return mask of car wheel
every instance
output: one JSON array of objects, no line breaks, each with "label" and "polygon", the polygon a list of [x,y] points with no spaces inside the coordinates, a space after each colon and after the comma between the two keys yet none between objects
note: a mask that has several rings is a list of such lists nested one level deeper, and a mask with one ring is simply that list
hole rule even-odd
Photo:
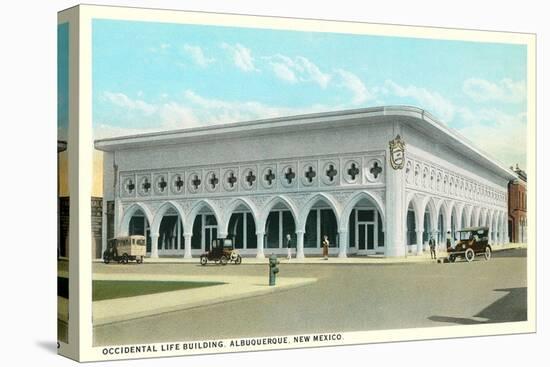
[{"label": "car wheel", "polygon": [[204,266],[205,265],[207,264],[207,258],[205,256],[201,256],[200,259],[200,264]]},{"label": "car wheel", "polygon": [[239,255],[238,255],[235,260],[234,263],[237,265],[241,264],[242,260],[241,256]]},{"label": "car wheel", "polygon": [[473,250],[474,249],[468,248],[465,252],[464,256],[467,262],[472,262],[474,260],[475,254]]},{"label": "car wheel", "polygon": [[110,260],[108,257],[104,257],[103,260],[105,264],[109,264]]},{"label": "car wheel", "polygon": [[487,261],[491,259],[492,252],[490,247],[488,245],[485,249],[484,257],[486,261]]},{"label": "car wheel", "polygon": [[127,254],[125,252],[122,257],[122,262],[123,264],[127,264],[129,262],[129,258]]},{"label": "car wheel", "polygon": [[454,263],[456,258],[454,255],[450,255],[452,256],[449,256],[449,261],[452,263]]},{"label": "car wheel", "polygon": [[220,259],[220,264],[222,265],[226,265],[228,262],[228,258],[226,256],[222,256]]}]

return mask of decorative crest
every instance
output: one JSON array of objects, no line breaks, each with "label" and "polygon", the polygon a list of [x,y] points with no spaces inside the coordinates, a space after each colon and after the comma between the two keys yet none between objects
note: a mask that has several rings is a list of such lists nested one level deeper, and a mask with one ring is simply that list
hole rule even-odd
[{"label": "decorative crest", "polygon": [[395,139],[394,139],[389,142],[390,154],[390,162],[393,169],[397,170],[403,168],[405,160],[405,143],[398,134]]}]

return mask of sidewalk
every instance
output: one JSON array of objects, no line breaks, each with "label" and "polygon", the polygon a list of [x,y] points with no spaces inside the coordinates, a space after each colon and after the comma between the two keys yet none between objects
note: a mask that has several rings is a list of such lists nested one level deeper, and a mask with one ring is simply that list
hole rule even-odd
[{"label": "sidewalk", "polygon": [[136,280],[159,281],[202,281],[223,282],[227,284],[198,288],[138,296],[93,302],[93,325],[96,326],[170,312],[182,310],[261,295],[301,287],[316,282],[317,278],[288,278],[282,277],[277,279],[276,286],[269,286],[267,276],[258,277],[252,276],[202,275],[201,276],[179,275],[140,274],[94,274],[93,280]]},{"label": "sidewalk", "polygon": [[[408,254],[404,257],[386,257],[383,255],[358,256],[354,255],[344,258],[332,256],[325,260],[319,256],[313,256],[302,259],[296,259],[294,256],[291,260],[287,260],[283,255],[277,257],[281,264],[377,264],[392,264],[415,263],[423,263],[432,261],[429,250],[419,254]],[[156,259],[148,258],[145,259],[143,263],[150,264],[188,263],[193,264],[199,264],[199,257],[194,257],[190,259],[186,259],[182,257],[161,257]],[[243,265],[255,265],[262,264],[264,265],[269,263],[269,252],[265,252],[265,258],[259,259],[255,257],[243,257],[242,262]],[[506,245],[492,246],[493,252],[521,248],[526,248],[526,244],[521,244],[511,243]],[[447,251],[437,251],[437,258],[447,257]],[[102,262],[102,259],[95,259],[94,262]]]}]

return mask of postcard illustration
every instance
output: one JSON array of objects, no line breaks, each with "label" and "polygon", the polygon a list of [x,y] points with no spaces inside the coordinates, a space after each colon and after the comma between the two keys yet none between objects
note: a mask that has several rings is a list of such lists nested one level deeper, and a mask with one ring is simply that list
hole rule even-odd
[{"label": "postcard illustration", "polygon": [[346,344],[376,340],[376,332],[454,327],[465,335],[477,335],[496,324],[520,325],[528,321],[528,264],[534,242],[527,235],[527,175],[529,171],[528,50],[526,43],[407,35],[375,32],[347,32],[330,28],[306,29],[187,21],[183,12],[180,20],[91,16],[91,117],[93,141],[91,232],[93,347],[104,356],[113,358],[211,352]]}]

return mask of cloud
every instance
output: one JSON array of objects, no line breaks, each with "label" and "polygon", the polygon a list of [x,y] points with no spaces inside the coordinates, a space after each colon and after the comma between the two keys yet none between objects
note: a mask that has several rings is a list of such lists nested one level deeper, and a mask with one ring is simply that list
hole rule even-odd
[{"label": "cloud", "polygon": [[348,71],[341,69],[337,69],[335,72],[340,76],[341,80],[341,85],[346,88],[350,90],[353,94],[353,98],[352,102],[355,104],[360,104],[365,102],[374,98],[365,85],[357,75]]},{"label": "cloud", "polygon": [[298,55],[297,60],[301,65],[304,69],[306,74],[312,80],[321,86],[322,88],[326,88],[330,80],[330,74],[322,73],[318,67],[313,63],[306,58]]},{"label": "cloud", "polygon": [[116,98],[103,99],[103,103],[108,102],[109,106],[102,107],[110,112],[106,115],[94,117],[94,138],[102,138],[150,132],[171,130],[219,124],[286,116],[317,112],[328,111],[334,107],[317,104],[296,108],[280,106],[272,106],[256,101],[234,101],[212,98],[208,98],[198,94],[192,90],[186,90],[179,98],[167,100],[162,98],[158,104],[141,103],[147,104],[153,113],[147,114],[143,112],[136,114],[127,112],[136,107],[138,103],[121,93],[108,93]]},{"label": "cloud", "polygon": [[215,60],[214,58],[210,58],[206,57],[201,47],[187,44],[186,43],[183,47],[184,51],[189,54],[194,62],[198,65],[202,67],[205,67],[214,62]]},{"label": "cloud", "polygon": [[278,106],[271,106],[255,101],[231,101],[204,97],[191,90],[187,90],[184,94],[185,103],[192,108],[203,124],[207,125],[254,120],[261,119],[294,115],[324,111],[330,110],[330,107],[322,105],[314,105],[297,108]]},{"label": "cloud", "polygon": [[330,74],[322,72],[319,67],[308,59],[302,56],[297,56],[293,58],[280,54],[276,54],[276,55],[265,58],[269,63],[276,77],[282,80],[293,84],[299,82],[312,82],[318,84],[321,88],[325,89],[328,85],[331,78]]},{"label": "cloud", "polygon": [[478,78],[469,78],[463,82],[463,92],[469,97],[476,102],[482,102],[495,101],[515,103],[521,102],[526,99],[526,88],[525,81],[514,81],[507,78],[503,79],[496,83],[491,82],[487,80]]},{"label": "cloud", "polygon": [[499,160],[506,166],[518,163],[523,167],[526,167],[527,133],[527,113],[508,114],[496,109],[482,109],[474,113],[467,108],[462,108],[457,115],[464,125],[456,130],[470,140],[477,146]]},{"label": "cloud", "polygon": [[107,91],[102,94],[103,98],[115,105],[124,108],[128,110],[142,112],[147,115],[153,114],[156,110],[156,107],[142,100],[129,98],[128,96],[122,93],[115,93]]},{"label": "cloud", "polygon": [[230,54],[236,67],[240,69],[245,72],[259,71],[254,64],[254,58],[252,57],[251,50],[238,43],[234,45],[231,45],[226,43],[222,43],[222,48],[228,51]]},{"label": "cloud", "polygon": [[400,97],[407,97],[412,99],[419,103],[420,107],[432,113],[440,119],[445,122],[451,121],[455,115],[456,109],[453,103],[442,96],[438,93],[430,90],[412,85],[405,87],[398,84],[390,80],[386,80],[384,89],[385,93],[390,93]]}]

